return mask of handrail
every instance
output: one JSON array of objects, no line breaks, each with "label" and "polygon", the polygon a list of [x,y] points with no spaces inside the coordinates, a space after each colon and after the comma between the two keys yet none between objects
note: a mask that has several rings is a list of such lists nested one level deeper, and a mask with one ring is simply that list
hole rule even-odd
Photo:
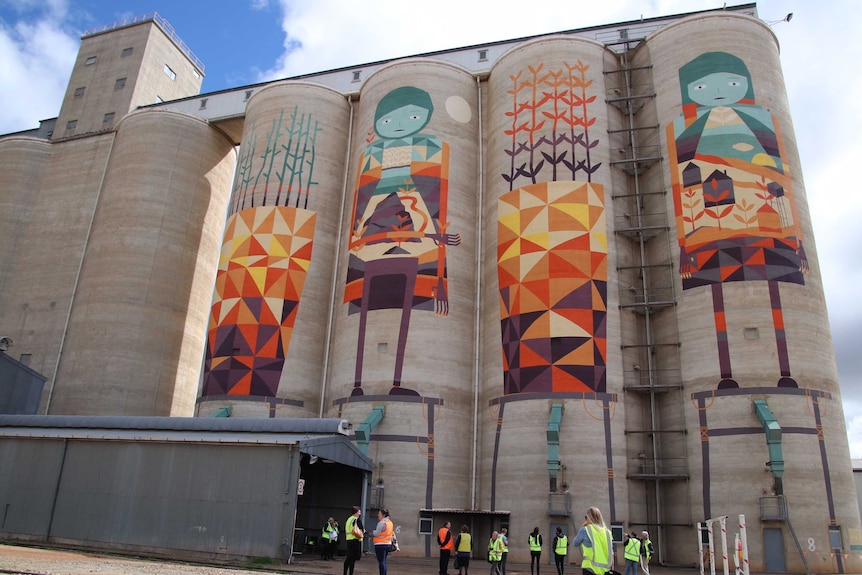
[{"label": "handrail", "polygon": [[185,42],[180,38],[172,25],[164,18],[156,12],[128,18],[84,31],[82,39],[111,30],[124,27],[138,24],[149,21],[155,22],[193,63],[202,73],[206,70],[202,61],[196,56]]}]

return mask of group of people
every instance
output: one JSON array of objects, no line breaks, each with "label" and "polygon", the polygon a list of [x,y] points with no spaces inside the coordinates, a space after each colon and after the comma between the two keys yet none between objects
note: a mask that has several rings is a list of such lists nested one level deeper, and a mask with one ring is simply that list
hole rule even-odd
[{"label": "group of people", "polygon": [[[605,524],[601,511],[595,507],[590,507],[585,514],[584,521],[571,545],[580,548],[582,559],[582,575],[605,575],[613,570],[613,555],[612,534]],[[463,525],[457,535],[452,533],[450,521],[438,530],[437,541],[440,550],[439,575],[448,575],[448,566],[453,553],[455,558],[454,565],[460,575],[469,575],[469,565],[473,550],[473,541],[467,525]],[[395,531],[388,509],[383,508],[378,511],[378,523],[372,534],[375,552],[379,568],[379,575],[387,575],[387,555],[398,548]],[[624,535],[625,575],[638,575],[638,564],[649,575],[648,564],[654,550],[647,531],[642,531],[640,538],[633,532]],[[343,575],[354,575],[355,562],[361,558],[363,538],[367,535],[360,517],[362,509],[354,505],[351,516],[345,521],[345,537],[347,544],[347,552],[343,568]],[[488,560],[491,565],[490,575],[506,575],[506,565],[509,549],[508,530],[504,528],[499,531],[493,531],[487,547]],[[561,527],[557,527],[552,544],[557,575],[564,575],[569,541]],[[531,575],[540,575],[541,554],[543,543],[539,527],[535,527],[527,538],[531,559]],[[338,541],[338,524],[330,516],[323,530],[328,545]],[[325,558],[334,558],[333,546]]]},{"label": "group of people", "polygon": [[[377,512],[378,522],[372,533],[375,552],[378,563],[380,575],[387,575],[387,557],[390,552],[397,549],[397,541],[394,527],[388,508],[382,508]],[[361,519],[361,509],[357,506],[352,506],[352,513],[345,522],[345,536],[347,547],[345,559],[343,565],[343,575],[354,575],[355,563],[362,557],[362,543],[367,533]],[[332,517],[327,522],[327,527],[333,523]],[[328,531],[326,526],[323,531]],[[329,531],[331,540],[331,531]],[[337,531],[337,523],[335,525]]]},{"label": "group of people", "polygon": [[[601,511],[594,506],[587,510],[583,523],[571,545],[580,548],[582,557],[582,575],[605,575],[613,570],[613,555],[612,534],[605,524]],[[440,550],[439,575],[448,575],[448,564],[453,551],[455,555],[454,567],[458,569],[458,575],[469,575],[469,564],[472,553],[472,540],[467,526],[463,525],[457,538],[453,537],[449,521],[438,531],[437,540]],[[625,536],[625,575],[637,575],[638,563],[643,568],[645,575],[649,575],[648,564],[654,550],[647,531],[643,531],[640,538],[633,532]],[[500,532],[493,531],[488,544],[488,560],[491,565],[490,575],[505,575],[509,546],[507,529],[503,528]],[[569,541],[561,527],[556,527],[552,545],[557,575],[564,575],[564,567],[566,563]],[[543,547],[542,536],[538,527],[534,527],[527,540],[531,559],[531,575],[540,575],[541,554]]]},{"label": "group of people", "polygon": [[640,538],[635,532],[625,534],[624,541],[625,575],[638,575],[638,564],[644,570],[645,575],[649,575],[649,561],[654,551],[653,546],[647,531],[642,531]]}]

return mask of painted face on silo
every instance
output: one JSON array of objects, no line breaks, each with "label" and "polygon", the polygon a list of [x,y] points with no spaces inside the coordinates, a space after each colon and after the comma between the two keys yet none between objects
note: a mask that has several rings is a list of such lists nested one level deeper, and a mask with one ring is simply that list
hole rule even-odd
[{"label": "painted face on silo", "polygon": [[690,99],[699,105],[712,107],[735,104],[746,96],[749,86],[748,79],[741,75],[725,72],[718,72],[702,77],[688,85],[688,94]]},{"label": "painted face on silo", "polygon": [[396,109],[386,114],[378,119],[375,124],[375,130],[380,137],[386,139],[399,138],[409,136],[419,132],[427,123],[430,114],[429,110],[416,105],[411,104]]},{"label": "painted face on silo", "polygon": [[428,124],[434,108],[429,94],[423,90],[409,86],[404,86],[391,91],[382,98],[377,106],[374,119],[374,128],[377,135],[384,139],[404,138],[417,134]]}]

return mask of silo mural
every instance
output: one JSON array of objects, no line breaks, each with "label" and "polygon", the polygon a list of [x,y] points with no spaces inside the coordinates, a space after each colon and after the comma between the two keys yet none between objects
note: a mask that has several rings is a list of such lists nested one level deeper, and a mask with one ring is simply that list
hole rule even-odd
[{"label": "silo mural", "polygon": [[447,217],[449,146],[435,136],[422,132],[435,112],[429,93],[416,87],[405,86],[390,91],[378,103],[374,117],[373,133],[369,133],[366,147],[359,160],[358,179],[351,218],[352,226],[347,281],[344,298],[349,314],[360,313],[353,395],[362,395],[362,375],[368,313],[375,310],[392,309],[401,311],[391,394],[419,395],[416,391],[400,386],[412,309],[430,311],[445,317],[449,311],[446,263],[446,248],[461,244],[460,234],[450,231]]},{"label": "silo mural", "polygon": [[[307,209],[309,197],[316,189],[315,170],[316,142],[320,127],[314,116],[294,106],[292,110],[283,110],[265,133],[258,135],[256,125],[251,128],[250,145],[241,156],[236,171],[231,209],[220,259],[209,329],[203,395],[245,395],[271,397],[276,395],[312,253],[316,213]],[[258,137],[267,139],[262,155],[257,155],[255,143]]]},{"label": "silo mural", "polygon": [[511,118],[511,128],[507,131],[510,172],[501,174],[511,190],[498,199],[498,274],[504,369],[504,393],[594,391],[605,392],[606,384],[607,241],[603,185],[591,183],[592,176],[602,165],[590,157],[599,140],[589,132],[596,120],[591,110],[597,98],[590,90],[593,81],[588,75],[589,67],[579,60],[558,69],[547,68],[540,62],[511,76],[511,107],[505,114]]},{"label": "silo mural", "polygon": [[756,103],[753,83],[746,65],[740,58],[724,52],[707,52],[688,62],[679,71],[684,113],[668,127],[668,143],[680,252],[680,270],[683,290],[709,285],[712,293],[721,378],[718,388],[739,387],[733,378],[724,313],[726,306],[721,284],[736,281],[768,281],[780,373],[779,386],[798,387],[791,375],[778,282],[805,283],[803,274],[808,269],[781,135],[771,113]]}]

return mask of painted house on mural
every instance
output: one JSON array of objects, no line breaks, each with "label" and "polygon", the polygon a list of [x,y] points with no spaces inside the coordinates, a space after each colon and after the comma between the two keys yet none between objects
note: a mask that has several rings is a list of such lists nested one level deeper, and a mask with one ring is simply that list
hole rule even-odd
[{"label": "painted house on mural", "polygon": [[[728,516],[729,544],[741,533],[753,571],[846,573],[862,571],[862,535],[834,355],[830,332],[776,36],[750,3],[708,11],[612,24],[386,61],[200,95],[201,62],[153,16],[85,35],[58,119],[0,139],[0,241],[15,248],[0,253],[0,329],[45,381],[38,413],[60,415],[168,416],[347,419],[357,446],[374,462],[365,512],[388,506],[406,555],[437,556],[436,531],[445,521],[468,526],[479,542],[501,527],[509,529],[512,561],[528,560],[527,535],[536,525],[548,540],[558,525],[573,539],[588,507],[596,506],[614,533],[648,530],[662,564],[697,564],[698,526]],[[349,516],[349,502],[299,526],[318,531],[328,515]]]}]

